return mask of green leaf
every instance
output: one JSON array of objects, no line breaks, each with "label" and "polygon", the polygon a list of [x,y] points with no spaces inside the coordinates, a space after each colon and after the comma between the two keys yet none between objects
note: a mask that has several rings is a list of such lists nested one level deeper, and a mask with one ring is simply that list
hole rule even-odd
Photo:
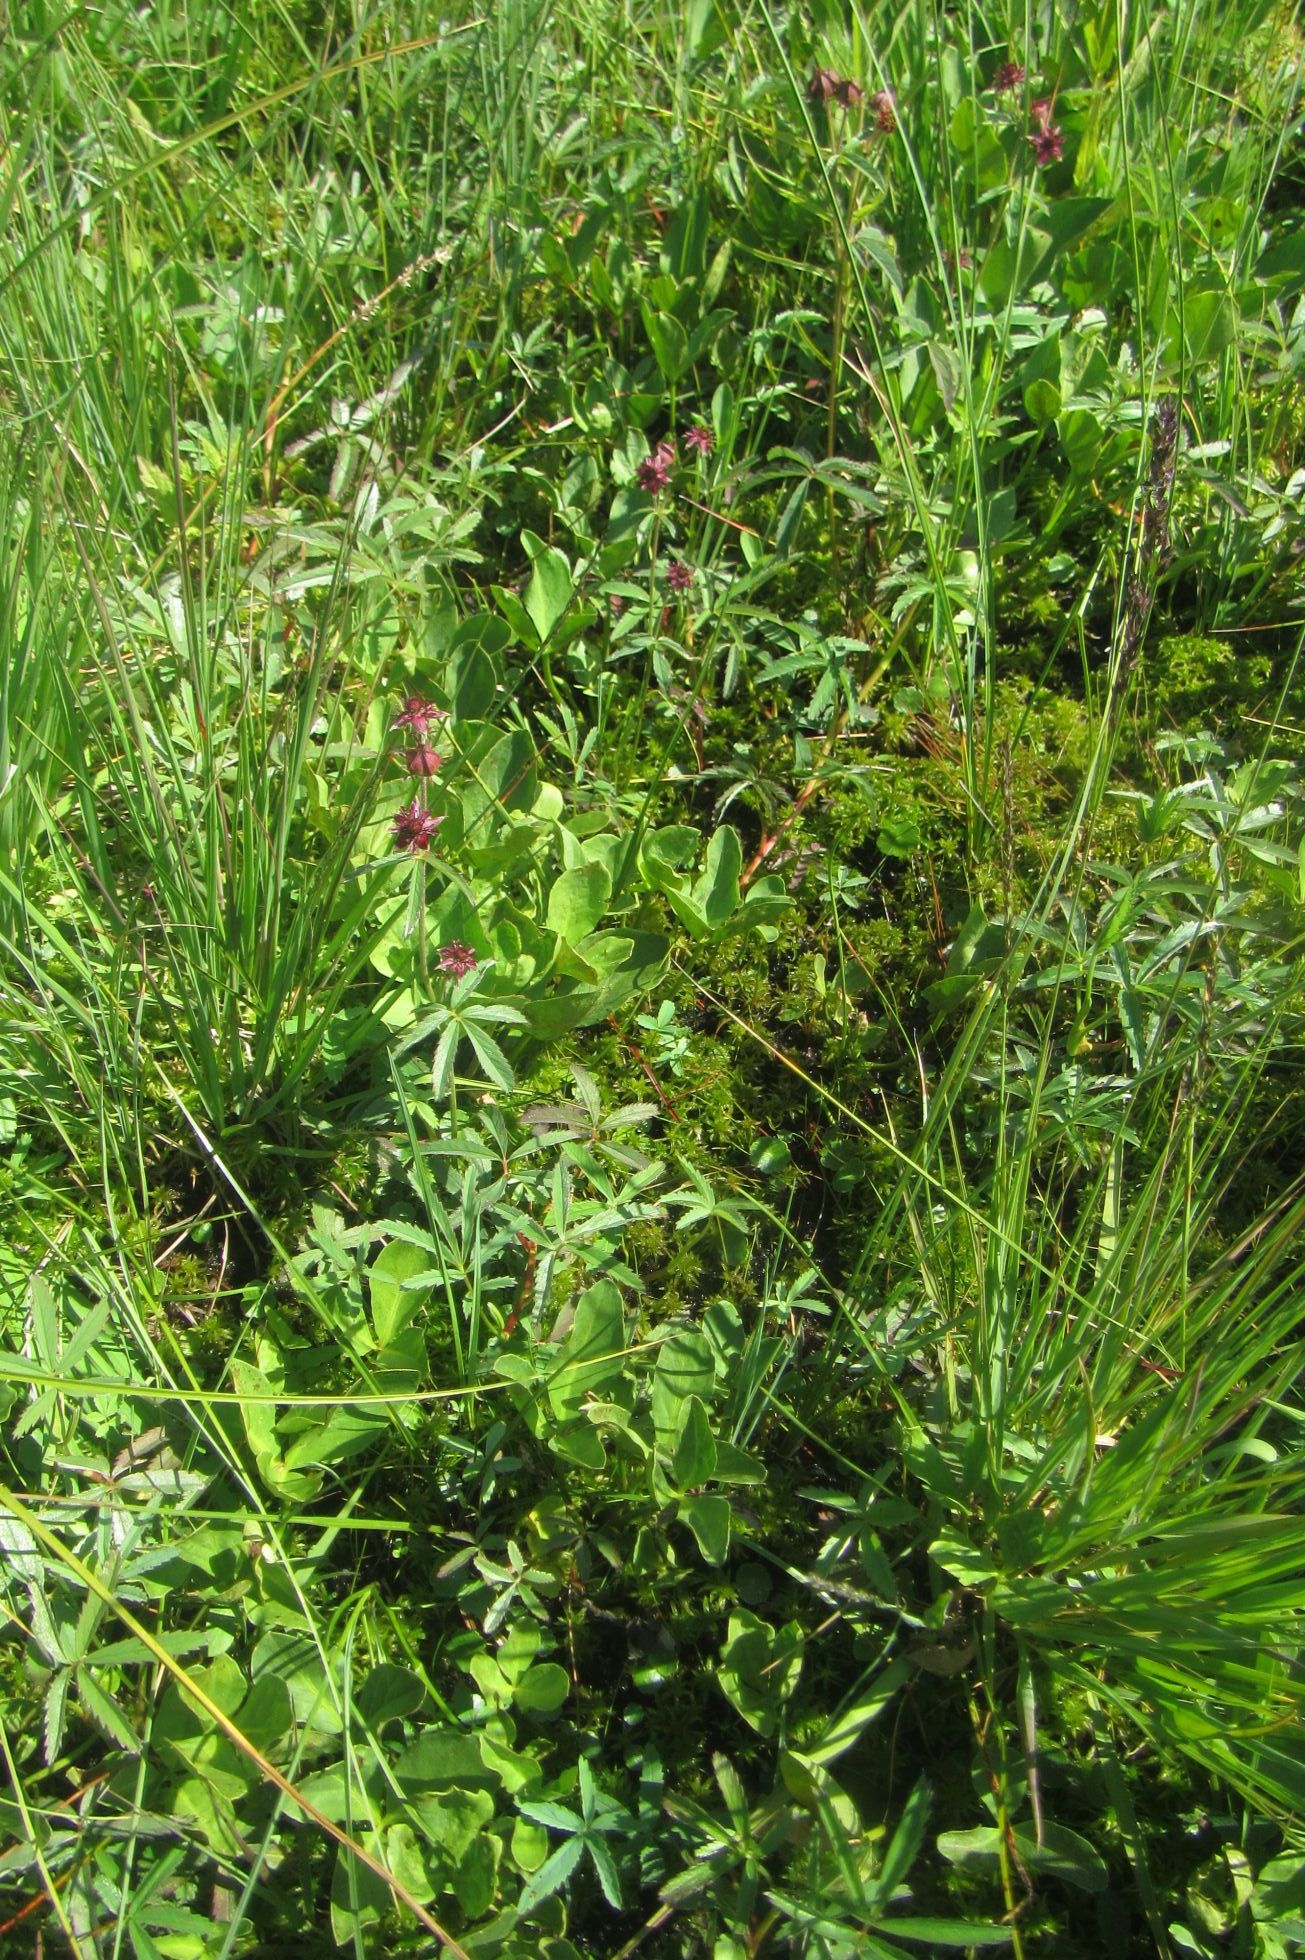
[{"label": "green leaf", "polygon": [[481,1027],[469,1020],[464,1027],[467,1037],[485,1075],[506,1093],[510,1093],[515,1087],[515,1075],[498,1043]]},{"label": "green leaf", "polygon": [[598,862],[590,862],[560,875],[553,884],[549,893],[546,915],[546,925],[571,947],[575,947],[595,930],[611,895],[611,879],[606,867]]},{"label": "green leaf", "polygon": [[518,1683],[515,1690],[515,1703],[522,1711],[539,1719],[546,1719],[556,1714],[564,1704],[570,1691],[571,1683],[565,1669],[556,1662],[544,1662],[532,1665]]},{"label": "green leaf", "polygon": [[[364,1940],[367,1929],[377,1924],[388,1910],[391,1897],[389,1888],[379,1875],[359,1862],[353,1854],[341,1848],[337,1854],[333,1871],[330,1896],[330,1911],[333,1935],[340,1946],[351,1945],[355,1939]],[[376,1851],[376,1843],[365,1841],[373,1835],[368,1832],[362,1840],[366,1849]]]},{"label": "green leaf", "polygon": [[683,1491],[693,1490],[709,1481],[716,1467],[717,1448],[705,1406],[699,1396],[695,1394],[688,1397],[680,1410],[680,1432],[675,1447],[672,1465],[672,1473],[676,1486]]},{"label": "green leaf", "polygon": [[[423,1304],[426,1292],[437,1276],[430,1268],[430,1255],[406,1240],[392,1239],[376,1256],[367,1273],[372,1322],[379,1347],[388,1346]],[[425,1286],[411,1287],[406,1283],[424,1275]]]},{"label": "green leaf", "polygon": [[452,1889],[462,1912],[470,1919],[481,1918],[488,1912],[493,1902],[502,1846],[497,1836],[482,1832],[472,1841],[454,1867],[452,1878]]},{"label": "green leaf", "polygon": [[1059,418],[1058,429],[1061,446],[1073,475],[1086,478],[1092,474],[1102,447],[1103,433],[1100,421],[1090,410],[1075,408],[1068,411]]},{"label": "green leaf", "polygon": [[689,344],[685,329],[672,314],[657,311],[644,302],[641,310],[647,338],[662,376],[668,385],[674,386],[685,372],[689,364]]},{"label": "green leaf", "polygon": [[[275,1629],[261,1638],[254,1650],[250,1669],[255,1683],[265,1675],[271,1675],[284,1681],[290,1696],[295,1722],[306,1728],[333,1735],[341,1733],[342,1722],[322,1656],[315,1641],[307,1634]],[[338,1681],[338,1664],[334,1675]]]},{"label": "green leaf", "polygon": [[882,1920],[881,1929],[885,1935],[911,1942],[918,1941],[927,1945],[963,1949],[1009,1947],[1013,1938],[1009,1929],[987,1923],[919,1917],[892,1917]]},{"label": "green leaf", "polygon": [[423,1902],[432,1898],[437,1888],[425,1846],[419,1842],[411,1826],[404,1821],[388,1826],[385,1832],[385,1863],[392,1876],[415,1897]]},{"label": "green leaf", "polygon": [[498,665],[485,648],[477,644],[470,644],[459,648],[450,660],[446,684],[450,702],[450,711],[455,727],[482,719],[490,712],[497,694]]},{"label": "green leaf", "polygon": [[273,1752],[290,1738],[293,1726],[293,1710],[287,1683],[267,1674],[255,1681],[239,1708],[237,1719],[239,1727],[248,1740],[265,1755]]},{"label": "green leaf", "polygon": [[349,1459],[367,1449],[386,1428],[386,1418],[372,1411],[342,1408],[331,1415],[325,1424],[316,1425],[298,1438],[285,1452],[285,1465],[292,1471],[313,1467],[323,1468]]},{"label": "green leaf", "polygon": [[[1016,1852],[1021,1861],[1032,1869],[1045,1872],[1084,1891],[1095,1893],[1107,1890],[1109,1875],[1104,1859],[1088,1841],[1066,1827],[1050,1822],[1044,1824],[1041,1846],[1028,1826],[1017,1828],[1014,1834]],[[936,1839],[939,1853],[950,1862],[963,1866],[997,1866],[1001,1856],[1000,1833],[996,1827],[982,1826],[968,1830],[944,1832]]]},{"label": "green leaf", "polygon": [[558,1367],[549,1380],[549,1393],[555,1412],[563,1418],[576,1414],[588,1392],[622,1373],[625,1338],[624,1314],[620,1293],[613,1282],[601,1279],[581,1294]]},{"label": "green leaf", "polygon": [[517,1911],[524,1916],[551,1894],[561,1888],[580,1860],[585,1843],[578,1834],[565,1838],[540,1869],[531,1877],[523,1888],[517,1903]]},{"label": "green leaf", "polygon": [[742,866],[742,852],[738,835],[731,826],[725,825],[715,832],[709,843],[703,870],[694,887],[693,898],[709,927],[715,929],[723,926],[740,903],[739,879]]},{"label": "green leaf", "polygon": [[[484,1828],[494,1817],[495,1805],[491,1792],[483,1789],[452,1789],[439,1793],[429,1793],[409,1799],[408,1808],[426,1839],[450,1867],[456,1867]],[[477,1758],[476,1769],[481,1769]]]},{"label": "green leaf", "polygon": [[574,591],[574,583],[568,559],[558,548],[546,544],[532,533],[525,532],[522,540],[533,561],[531,574],[523,595],[524,608],[542,643],[547,642],[569,607]]},{"label": "green leaf", "polygon": [[426,1691],[418,1677],[410,1670],[392,1663],[380,1663],[371,1670],[354,1696],[357,1712],[364,1722],[378,1729],[393,1720],[416,1713],[425,1700]]},{"label": "green leaf", "polygon": [[599,1836],[590,1836],[587,1840],[587,1849],[608,1904],[615,1910],[622,1910],[623,1902],[618,1873],[611,1853],[605,1841]]},{"label": "green leaf", "polygon": [[716,1381],[712,1347],[705,1336],[694,1328],[674,1333],[660,1348],[653,1378],[651,1409],[659,1450],[668,1458],[673,1455],[681,1430],[683,1405],[691,1395],[706,1400],[711,1396]]},{"label": "green leaf", "polygon": [[782,1703],[792,1694],[801,1672],[805,1637],[796,1621],[776,1630],[744,1608],[731,1614],[717,1675],[718,1684],[739,1713],[761,1736],[773,1734]]},{"label": "green leaf", "polygon": [[705,1560],[713,1566],[720,1566],[728,1555],[731,1527],[731,1512],[728,1500],[724,1496],[699,1493],[682,1498],[677,1508],[678,1518],[689,1527]]},{"label": "green leaf", "polygon": [[75,1671],[77,1692],[83,1711],[108,1738],[131,1754],[139,1753],[141,1744],[125,1714],[109,1694],[99,1686],[87,1668],[83,1667]]},{"label": "green leaf", "polygon": [[818,1741],[803,1751],[809,1760],[820,1765],[830,1764],[860,1741],[866,1729],[877,1720],[890,1705],[911,1675],[911,1670],[906,1661],[898,1657],[876,1677],[871,1690],[832,1720]]}]

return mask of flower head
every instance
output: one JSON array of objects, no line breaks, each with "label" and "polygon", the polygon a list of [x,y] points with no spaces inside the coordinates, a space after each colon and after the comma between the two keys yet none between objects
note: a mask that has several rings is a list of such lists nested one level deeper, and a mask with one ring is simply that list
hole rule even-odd
[{"label": "flower head", "polygon": [[831,68],[816,68],[808,86],[808,97],[814,103],[825,103],[838,92],[841,80]]},{"label": "flower head", "polygon": [[1015,60],[1007,60],[998,67],[993,78],[992,87],[996,93],[1001,94],[1013,91],[1024,82],[1026,75],[1025,65]]},{"label": "flower head", "polygon": [[462,942],[452,941],[440,949],[438,957],[438,967],[455,978],[461,978],[474,970],[478,963],[474,950]]},{"label": "flower head", "polygon": [[1035,125],[1028,139],[1033,148],[1038,165],[1043,168],[1061,160],[1064,151],[1061,128],[1050,121],[1042,121]]},{"label": "flower head", "polygon": [[638,466],[636,477],[640,489],[655,493],[667,487],[670,480],[670,471],[674,464],[676,452],[673,440],[665,437]]},{"label": "flower head", "polygon": [[674,593],[685,593],[693,584],[695,575],[692,567],[677,559],[671,559],[667,565],[665,575],[667,584]]},{"label": "flower head", "polygon": [[414,853],[425,851],[429,848],[443,820],[426,809],[417,797],[410,804],[401,808],[392,821],[392,834],[399,848]]},{"label": "flower head", "polygon": [[443,721],[446,717],[446,711],[419,696],[410,696],[406,700],[400,713],[395,717],[395,728],[408,728],[419,737],[424,738],[433,722]]},{"label": "flower head", "polygon": [[834,90],[834,99],[845,109],[853,107],[863,99],[864,89],[858,82],[851,78],[844,78],[839,80]]},{"label": "flower head", "polygon": [[1055,107],[1050,98],[1040,98],[1030,104],[1030,117],[1035,125],[1044,129],[1050,126]]},{"label": "flower head", "polygon": [[411,775],[424,778],[434,777],[442,765],[442,756],[423,741],[406,753],[405,760],[407,770]]},{"label": "flower head", "polygon": [[695,451],[704,458],[710,456],[715,446],[714,432],[704,424],[694,424],[686,431],[683,439],[685,448]]},{"label": "flower head", "polygon": [[876,112],[876,127],[879,133],[886,135],[894,133],[898,127],[893,94],[889,89],[880,89],[871,99]]}]

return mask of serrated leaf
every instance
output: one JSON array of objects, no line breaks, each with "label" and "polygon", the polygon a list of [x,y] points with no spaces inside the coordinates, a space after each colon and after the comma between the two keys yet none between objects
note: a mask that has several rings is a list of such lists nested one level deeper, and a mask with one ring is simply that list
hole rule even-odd
[{"label": "serrated leaf", "polygon": [[583,1849],[583,1840],[578,1836],[566,1837],[523,1888],[517,1903],[518,1914],[525,1915],[564,1884],[579,1862]]},{"label": "serrated leaf", "polygon": [[139,1754],[141,1745],[125,1714],[109,1694],[100,1687],[88,1669],[77,1669],[76,1680],[78,1698],[84,1712],[110,1739],[131,1754]]},{"label": "serrated leaf", "polygon": [[61,1748],[64,1732],[68,1689],[71,1676],[68,1668],[59,1668],[52,1677],[46,1692],[43,1709],[43,1748],[47,1766],[53,1763]]}]

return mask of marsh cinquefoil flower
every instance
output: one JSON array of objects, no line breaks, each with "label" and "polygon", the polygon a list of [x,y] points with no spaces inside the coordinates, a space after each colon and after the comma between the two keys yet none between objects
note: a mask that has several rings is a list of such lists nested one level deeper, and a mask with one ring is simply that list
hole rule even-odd
[{"label": "marsh cinquefoil flower", "polygon": [[667,585],[677,594],[686,592],[693,584],[695,575],[692,567],[677,559],[671,559],[667,565],[665,575]]},{"label": "marsh cinquefoil flower", "polygon": [[685,433],[683,439],[685,448],[694,451],[705,459],[711,455],[715,445],[714,432],[707,425],[694,424]]},{"label": "marsh cinquefoil flower", "polygon": [[410,804],[401,808],[392,821],[392,834],[399,848],[414,853],[426,851],[430,846],[443,820],[426,809],[417,797]]},{"label": "marsh cinquefoil flower", "polygon": [[668,486],[676,454],[674,440],[665,437],[638,466],[636,474],[637,483],[641,489],[655,494]]},{"label": "marsh cinquefoil flower", "polygon": [[394,726],[398,728],[406,728],[419,738],[424,738],[433,723],[446,719],[446,711],[419,696],[410,696],[406,700],[400,713],[396,716]]},{"label": "marsh cinquefoil flower", "polygon": [[1012,92],[1022,84],[1026,76],[1026,70],[1023,64],[1015,60],[1008,60],[998,67],[993,78],[992,87],[997,94]]},{"label": "marsh cinquefoil flower", "polygon": [[475,969],[478,963],[477,957],[472,948],[459,941],[452,941],[440,949],[437,962],[440,970],[460,979]]},{"label": "marsh cinquefoil flower", "polygon": [[1054,104],[1048,99],[1041,99],[1032,103],[1030,109],[1032,124],[1028,139],[1034,150],[1038,166],[1045,167],[1062,159],[1063,153],[1062,130],[1052,120]]}]

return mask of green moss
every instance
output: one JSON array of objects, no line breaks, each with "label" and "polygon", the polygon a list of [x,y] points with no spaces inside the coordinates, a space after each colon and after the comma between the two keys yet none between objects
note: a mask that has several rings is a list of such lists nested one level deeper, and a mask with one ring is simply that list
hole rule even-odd
[{"label": "green moss", "polygon": [[1248,650],[1238,635],[1215,639],[1195,633],[1164,637],[1153,656],[1146,657],[1145,695],[1149,725],[1156,730],[1206,728],[1239,739],[1245,714],[1252,709],[1266,714],[1273,706],[1269,693],[1272,665],[1268,656]]}]

